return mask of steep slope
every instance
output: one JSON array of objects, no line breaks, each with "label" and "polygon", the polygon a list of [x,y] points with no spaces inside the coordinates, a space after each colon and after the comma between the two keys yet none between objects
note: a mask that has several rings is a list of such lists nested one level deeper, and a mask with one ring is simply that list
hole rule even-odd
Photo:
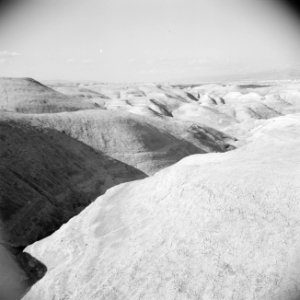
[{"label": "steep slope", "polygon": [[231,149],[230,143],[233,141],[230,137],[215,130],[208,128],[194,125],[190,123],[175,122],[171,120],[138,116],[127,112],[94,110],[53,114],[29,115],[12,115],[6,114],[2,117],[13,119],[20,119],[28,123],[38,127],[55,129],[68,135],[90,146],[95,149],[136,168],[148,174],[152,174],[159,170],[176,162],[187,155],[198,153],[215,152],[222,152]]},{"label": "steep slope", "polygon": [[300,115],[291,115],[270,120],[255,130],[247,145],[231,152],[191,156],[145,180],[120,185],[111,189],[51,236],[28,247],[28,251],[47,265],[48,273],[31,290],[24,299],[28,300],[51,299],[186,299],[235,300],[242,299],[291,300],[299,297],[300,271],[300,226],[299,222],[300,206],[299,202],[300,162],[299,147]]},{"label": "steep slope", "polygon": [[0,156],[1,160],[0,167],[0,216],[6,236],[6,243],[12,246],[22,248],[33,242],[50,234],[70,218],[76,214],[107,189],[119,183],[145,177],[143,173],[133,168],[93,150],[89,147],[57,131],[36,128],[19,121],[6,121],[0,120]]},{"label": "steep slope", "polygon": [[78,97],[71,97],[58,92],[30,78],[0,78],[0,111],[13,111],[25,113],[44,113],[49,112],[72,111],[82,109],[87,109],[96,108],[98,106],[88,100],[84,100]]}]

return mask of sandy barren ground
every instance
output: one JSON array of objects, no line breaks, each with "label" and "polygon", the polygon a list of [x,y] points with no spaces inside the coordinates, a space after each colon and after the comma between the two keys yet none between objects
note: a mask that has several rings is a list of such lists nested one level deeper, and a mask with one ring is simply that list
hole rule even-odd
[{"label": "sandy barren ground", "polygon": [[274,118],[252,132],[251,142],[239,149],[223,154],[208,154],[191,156],[149,178],[136,182],[123,184],[109,190],[81,213],[51,236],[28,247],[28,251],[48,266],[48,273],[35,285],[24,299],[196,299],[296,299],[298,295],[300,262],[299,187],[300,177],[299,152],[300,142],[299,138],[300,126],[299,115]]},{"label": "sandy barren ground", "polygon": [[[102,109],[111,110],[123,110],[146,116],[160,116],[173,117],[173,119],[190,121],[218,129],[229,131],[239,127],[240,133],[245,133],[243,127],[255,120],[261,120],[270,118],[295,112],[300,110],[300,102],[299,81],[265,81],[267,82],[242,83],[238,82],[230,83],[191,85],[143,84],[130,85],[112,84],[100,84],[96,82],[80,82],[74,83],[60,82],[52,82],[49,86],[58,91],[62,91],[67,94],[79,96],[83,99],[88,99],[91,101],[97,102]],[[238,130],[234,132],[241,137]]]},{"label": "sandy barren ground", "polygon": [[[294,292],[291,282],[296,278],[292,273],[283,280],[283,272],[290,274],[279,253],[288,258],[288,264],[294,263],[298,230],[293,217],[297,212],[299,169],[299,134],[300,82],[286,81],[192,85],[145,84],[106,84],[94,82],[47,82],[42,84],[32,79],[1,78],[0,83],[0,177],[0,197],[2,238],[1,251],[10,257],[13,283],[5,292],[17,290],[22,293],[48,270],[44,278],[34,286],[26,299],[197,299],[277,299],[288,299]],[[24,247],[52,233],[109,188],[120,183],[142,178],[153,175],[147,179],[115,187],[52,235],[28,248],[42,263],[21,252]],[[5,286],[5,280],[0,279],[0,285]],[[267,252],[268,260],[262,257]],[[176,164],[180,159],[192,155]],[[282,215],[286,224],[278,217]]]}]

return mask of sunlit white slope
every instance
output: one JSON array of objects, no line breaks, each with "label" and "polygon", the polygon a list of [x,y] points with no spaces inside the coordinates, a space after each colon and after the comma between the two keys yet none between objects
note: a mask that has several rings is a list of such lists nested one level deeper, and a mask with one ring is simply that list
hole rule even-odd
[{"label": "sunlit white slope", "polygon": [[248,299],[291,300],[296,298],[300,285],[300,193],[299,189],[300,175],[300,115],[290,115],[270,120],[254,131],[248,145],[224,154],[208,154],[191,156],[147,179],[120,185],[111,189],[51,236],[29,247],[29,252],[48,266],[48,273],[36,284],[25,298],[27,300],[78,299],[201,299],[205,300],[220,299]]}]

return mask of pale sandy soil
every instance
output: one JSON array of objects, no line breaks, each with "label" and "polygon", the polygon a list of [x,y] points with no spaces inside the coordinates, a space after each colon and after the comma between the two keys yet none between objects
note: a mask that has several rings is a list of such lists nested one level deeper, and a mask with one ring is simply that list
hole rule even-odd
[{"label": "pale sandy soil", "polygon": [[30,246],[27,250],[46,264],[50,271],[35,285],[24,299],[205,299],[295,299],[299,296],[300,244],[299,204],[300,160],[299,149],[300,115],[296,114],[272,119],[253,131],[247,145],[231,152],[191,156],[147,179],[114,187],[51,236]]},{"label": "pale sandy soil", "polygon": [[[56,230],[109,188],[124,182],[151,176],[147,179],[113,188],[51,236],[29,247],[29,251],[46,265],[49,271],[34,287],[25,299],[200,299],[292,299],[289,293],[296,294],[297,278],[290,266],[297,265],[296,259],[298,227],[295,217],[298,212],[299,150],[300,81],[241,82],[198,85],[142,84],[108,84],[93,82],[46,82],[42,84],[32,79],[0,78],[0,208],[3,234],[0,259],[7,260],[7,271],[11,267],[12,286],[7,285],[7,293],[15,289],[22,293],[45,273],[44,266],[22,253],[23,248]],[[5,278],[1,274],[0,287],[6,285]]]}]

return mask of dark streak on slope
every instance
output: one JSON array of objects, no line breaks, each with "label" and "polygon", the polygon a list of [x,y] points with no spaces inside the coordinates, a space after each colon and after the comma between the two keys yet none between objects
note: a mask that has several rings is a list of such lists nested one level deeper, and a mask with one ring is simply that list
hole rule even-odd
[{"label": "dark streak on slope", "polygon": [[153,99],[150,99],[149,101],[154,104],[154,105],[158,107],[158,108],[163,114],[164,115],[169,117],[173,117],[172,113],[167,109],[165,105],[161,103],[157,100]]},{"label": "dark streak on slope", "polygon": [[192,94],[188,92],[186,92],[187,97],[192,100],[194,101],[198,101],[200,99],[197,98]]},{"label": "dark streak on slope", "polygon": [[107,188],[119,183],[145,177],[143,173],[134,168],[93,150],[89,147],[65,135],[54,130],[41,130],[25,124],[11,121],[0,121],[0,217],[4,224],[4,229],[8,237],[7,241],[11,246],[24,247],[52,233],[73,216],[79,212],[98,196],[104,193]]}]

